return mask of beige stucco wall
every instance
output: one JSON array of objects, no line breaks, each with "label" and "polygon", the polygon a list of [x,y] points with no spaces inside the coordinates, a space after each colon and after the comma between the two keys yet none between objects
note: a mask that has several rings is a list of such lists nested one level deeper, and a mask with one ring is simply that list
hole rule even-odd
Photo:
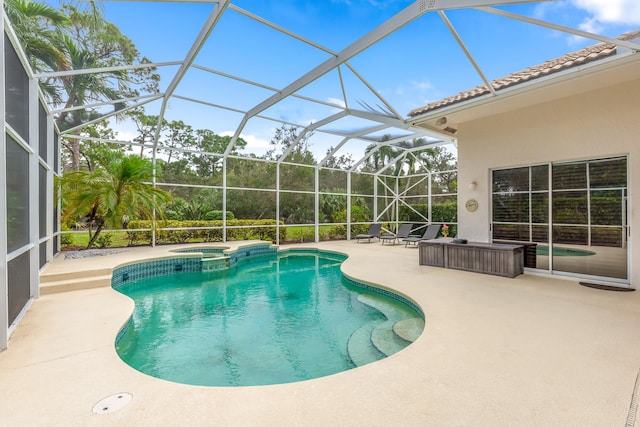
[{"label": "beige stucco wall", "polygon": [[[640,286],[640,265],[637,253],[640,246],[640,226],[637,208],[640,204],[640,185],[634,185],[640,174],[640,79],[606,88],[585,92],[581,94],[460,124],[458,133],[459,173],[459,236],[473,241],[488,241],[490,237],[489,227],[490,169],[525,165],[547,162],[586,159],[628,154],[629,168],[630,217],[631,233],[630,241],[632,270],[631,281],[633,287]],[[470,197],[479,201],[479,208],[474,214],[466,210],[464,204]],[[472,191],[468,184],[476,180],[477,186]]]}]

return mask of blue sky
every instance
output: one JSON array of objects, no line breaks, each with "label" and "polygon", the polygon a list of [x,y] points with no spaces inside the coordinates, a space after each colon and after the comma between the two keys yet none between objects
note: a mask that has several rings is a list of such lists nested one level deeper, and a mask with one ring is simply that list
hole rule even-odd
[{"label": "blue sky", "polygon": [[[404,117],[412,109],[483,83],[438,15],[431,11],[348,61],[359,74]],[[225,13],[196,59],[196,64],[280,89],[330,57],[327,53],[291,38],[229,9]],[[594,43],[559,32],[473,10],[454,10],[445,12],[485,74],[490,80]],[[232,4],[300,35],[337,53],[413,3],[405,0],[262,0],[234,0]],[[142,54],[154,62],[183,60],[212,8],[211,4],[104,2],[106,17],[132,39]],[[640,0],[561,0],[503,7],[520,14],[613,37],[630,30],[640,28]],[[191,69],[177,88],[175,94],[245,110],[269,97],[274,92],[245,85],[198,70]],[[234,132],[243,115],[174,99],[167,110],[167,120],[181,119],[197,128],[207,128],[219,133]],[[281,102],[264,112],[272,117],[305,125],[332,113],[335,109],[297,100]],[[301,90],[299,94],[342,105],[344,98],[338,73],[333,71]],[[247,150],[261,154],[279,123],[253,118],[242,132],[251,145]],[[342,67],[342,77],[349,106],[362,109],[359,103],[382,104],[351,71]],[[312,140],[317,158],[331,145],[337,144],[341,138],[318,134]],[[354,142],[341,153],[359,157],[367,143]],[[162,90],[168,85],[177,67],[160,68]],[[133,127],[125,123],[117,125],[122,140],[133,135]],[[351,120],[334,126],[355,129],[368,125]],[[158,113],[159,102],[146,107],[149,114]]]}]

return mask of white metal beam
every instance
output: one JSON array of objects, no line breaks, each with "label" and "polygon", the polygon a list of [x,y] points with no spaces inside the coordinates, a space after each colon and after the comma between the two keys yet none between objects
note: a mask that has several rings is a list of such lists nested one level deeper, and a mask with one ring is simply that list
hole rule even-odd
[{"label": "white metal beam", "polygon": [[248,116],[252,117],[258,114],[301,89],[333,69],[376,43],[385,37],[406,25],[429,11],[424,4],[424,0],[420,0],[415,2],[388,20],[366,35],[337,54],[337,56],[330,58],[291,83],[280,91],[257,105],[249,111]]},{"label": "white metal beam", "polygon": [[151,102],[161,99],[163,96],[163,94],[158,94],[151,98],[145,100],[141,102],[127,107],[123,109],[106,114],[101,116],[97,118],[81,124],[77,126],[67,129],[60,133],[61,136],[71,133],[76,130],[86,126],[100,121],[106,119],[115,115],[121,114],[132,109],[139,107]]},{"label": "white metal beam", "polygon": [[385,125],[380,125],[375,127],[361,130],[344,138],[341,142],[337,145],[319,162],[319,166],[323,166],[328,160],[330,158],[347,142],[352,139],[365,135],[383,130],[388,127]]},{"label": "white metal beam", "polygon": [[96,74],[117,71],[123,71],[144,68],[149,68],[181,65],[182,61],[172,61],[174,62],[148,63],[135,64],[119,66],[78,69],[63,71],[38,73],[33,77],[40,79],[63,77],[87,74]]},{"label": "white metal beam", "polygon": [[72,111],[84,109],[88,109],[95,108],[103,106],[114,105],[118,103],[122,103],[132,101],[137,101],[143,99],[153,98],[157,99],[163,96],[159,94],[149,94],[128,98],[122,98],[94,104],[90,104],[60,109],[52,111],[52,114],[59,114],[59,113]]},{"label": "white metal beam", "polygon": [[348,113],[346,111],[342,111],[327,117],[317,122],[311,124],[305,128],[303,130],[298,136],[294,142],[284,151],[278,160],[278,162],[282,162],[293,150],[303,138],[306,134],[320,127],[345,117]]},{"label": "white metal beam", "polygon": [[403,116],[396,110],[393,107],[362,75],[353,67],[347,62],[345,64],[356,76],[385,106],[390,111],[399,119],[402,120]]},{"label": "white metal beam", "polygon": [[[0,174],[0,218],[3,218],[0,222],[0,351],[6,350],[8,346],[8,280],[7,257],[7,202],[6,155],[6,132],[5,127],[6,123],[5,106],[6,99],[5,92],[5,63],[4,56],[6,39],[3,35],[0,39],[0,55],[2,55],[0,62],[0,122],[2,126],[0,137]],[[1,13],[3,18],[0,22],[0,32],[5,35],[4,28],[6,19],[3,7]],[[4,3],[0,0],[0,7]],[[11,25],[7,25],[8,29]]]},{"label": "white metal beam", "polygon": [[475,9],[485,12],[513,19],[548,28],[578,36],[624,47],[636,52],[640,52],[640,44],[628,41],[607,37],[592,33],[564,26],[517,14],[500,9],[485,7],[476,7]]},{"label": "white metal beam", "polygon": [[443,11],[438,11],[439,16],[446,25],[458,44],[472,64],[474,68],[485,84],[488,90],[495,96],[496,94],[495,90],[488,80],[478,64],[463,41],[446,15]]},{"label": "white metal beam", "polygon": [[161,124],[164,118],[168,101],[190,68],[198,54],[206,42],[210,34],[219,21],[229,4],[230,0],[221,0],[216,7],[214,7],[208,17],[178,70],[167,88],[162,103],[158,117],[158,124],[154,138],[154,151],[153,158],[155,163],[155,151],[160,135]]},{"label": "white metal beam", "polygon": [[328,54],[333,56],[337,56],[337,53],[321,45],[303,37],[296,33],[288,30],[261,17],[254,14],[234,5],[230,5],[229,9],[233,10],[247,17],[263,24],[284,34],[320,50]]}]

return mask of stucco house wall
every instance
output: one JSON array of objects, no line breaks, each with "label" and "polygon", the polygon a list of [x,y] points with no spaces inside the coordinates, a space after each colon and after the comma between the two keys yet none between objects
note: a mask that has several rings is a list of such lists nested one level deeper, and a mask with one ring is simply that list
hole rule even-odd
[{"label": "stucco house wall", "polygon": [[[631,277],[631,285],[637,287],[640,282],[640,268],[637,250],[640,246],[640,226],[637,208],[640,204],[640,187],[637,183],[640,172],[640,78],[615,85],[604,87],[506,112],[498,113],[458,124],[459,188],[458,204],[459,236],[474,241],[490,241],[490,172],[492,168],[503,168],[549,162],[565,161],[628,155],[629,208]],[[465,208],[465,202],[472,197],[480,203],[476,212],[468,212]],[[469,184],[475,181],[477,185],[471,189]]]}]

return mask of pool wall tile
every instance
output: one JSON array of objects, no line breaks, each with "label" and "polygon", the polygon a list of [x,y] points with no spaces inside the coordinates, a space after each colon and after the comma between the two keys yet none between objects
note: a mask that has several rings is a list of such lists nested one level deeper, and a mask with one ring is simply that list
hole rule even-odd
[{"label": "pool wall tile", "polygon": [[245,247],[241,247],[229,255],[229,266],[235,265],[238,261],[249,257],[266,255],[271,254],[278,254],[278,247],[270,244],[258,244]]},{"label": "pool wall tile", "polygon": [[172,274],[176,272],[197,272],[202,271],[202,260],[200,257],[194,258],[187,258],[181,257],[179,258],[171,258],[155,260],[122,266],[114,269],[112,276],[112,287],[116,289],[126,283],[137,280],[150,277]]},{"label": "pool wall tile", "polygon": [[422,316],[424,319],[424,314],[420,307],[414,302],[408,299],[397,293],[380,287],[374,286],[361,282],[355,280],[343,274],[343,276],[348,283],[359,288],[363,289],[384,295],[390,298],[394,299],[407,305]]}]

